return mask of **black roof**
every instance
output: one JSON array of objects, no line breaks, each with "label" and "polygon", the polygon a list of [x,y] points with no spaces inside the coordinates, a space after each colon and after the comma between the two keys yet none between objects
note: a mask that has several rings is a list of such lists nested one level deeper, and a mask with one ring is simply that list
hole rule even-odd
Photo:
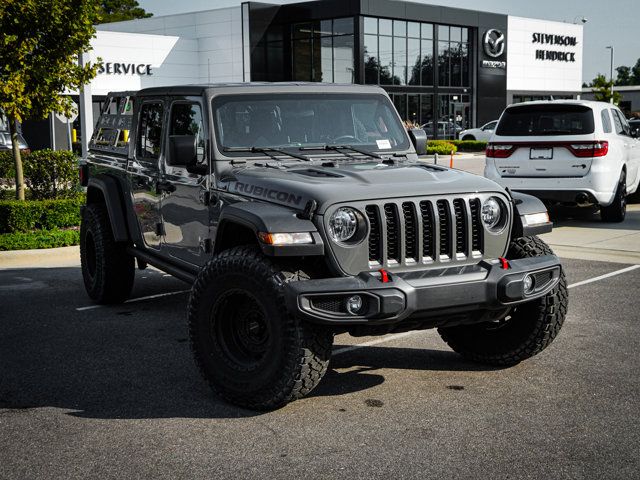
[{"label": "black roof", "polygon": [[[211,90],[227,88],[258,89],[272,88],[276,89],[300,87],[329,88],[352,89],[367,90],[369,91],[376,86],[366,86],[355,84],[329,84],[325,83],[321,84],[314,82],[241,82],[237,83],[222,83],[200,84],[177,86],[153,87],[142,89],[135,94],[139,96],[176,95],[189,95],[196,96],[201,95],[205,92]],[[115,94],[119,94],[119,92],[112,92],[111,95]]]}]

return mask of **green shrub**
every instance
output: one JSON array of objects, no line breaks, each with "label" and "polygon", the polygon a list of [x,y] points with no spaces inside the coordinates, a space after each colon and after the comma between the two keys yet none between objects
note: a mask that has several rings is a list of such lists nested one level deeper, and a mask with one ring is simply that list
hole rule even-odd
[{"label": "green shrub", "polygon": [[427,154],[430,155],[436,154],[443,155],[449,155],[453,152],[454,154],[457,150],[457,147],[451,142],[444,140],[429,140],[427,143]]},{"label": "green shrub", "polygon": [[487,141],[465,140],[466,141],[458,140],[452,140],[451,143],[457,146],[459,152],[481,152],[486,150],[487,145]]},{"label": "green shrub", "polygon": [[11,150],[4,150],[0,152],[0,179],[5,179],[10,182],[11,185],[13,185],[15,174],[15,167],[14,163],[13,154]]},{"label": "green shrub", "polygon": [[44,199],[67,198],[77,193],[79,185],[77,156],[72,152],[68,151],[38,150],[25,156],[24,173],[26,184],[30,189],[34,199]]},{"label": "green shrub", "polygon": [[79,244],[80,236],[79,230],[42,230],[38,231],[25,233],[21,232],[0,234],[0,251],[17,250],[52,248],[75,245]]},{"label": "green shrub", "polygon": [[0,233],[26,232],[37,229],[50,229],[76,226],[80,224],[80,206],[85,203],[84,195],[68,199],[19,201],[13,200],[0,200]]}]

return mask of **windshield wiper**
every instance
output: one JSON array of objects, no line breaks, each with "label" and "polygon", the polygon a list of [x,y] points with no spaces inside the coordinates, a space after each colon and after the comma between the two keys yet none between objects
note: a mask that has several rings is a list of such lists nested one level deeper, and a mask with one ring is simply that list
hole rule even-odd
[{"label": "windshield wiper", "polygon": [[303,161],[309,162],[311,159],[305,156],[270,147],[225,147],[222,152],[237,152],[258,153],[262,153],[277,161],[281,160],[274,154],[279,154],[287,156]]},{"label": "windshield wiper", "polygon": [[[319,150],[334,151],[349,150],[372,158],[381,159],[382,157],[372,152],[356,148],[350,145],[332,145],[327,144],[319,146],[312,146],[300,147],[299,149],[303,151],[306,150]],[[352,158],[358,158],[350,155],[346,152],[343,152],[348,156]]]}]

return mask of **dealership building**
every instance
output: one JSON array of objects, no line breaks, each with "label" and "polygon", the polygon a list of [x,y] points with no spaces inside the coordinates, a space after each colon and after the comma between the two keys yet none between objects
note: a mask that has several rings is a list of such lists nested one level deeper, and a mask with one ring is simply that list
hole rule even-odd
[{"label": "dealership building", "polygon": [[[292,81],[371,84],[380,85],[390,94],[403,119],[425,126],[430,137],[451,138],[462,128],[478,126],[495,119],[509,103],[542,98],[573,98],[582,92],[583,29],[580,25],[394,0],[320,0],[282,5],[248,1],[238,6],[100,25],[88,59],[94,61],[101,57],[103,65],[98,75],[86,89],[84,99],[74,95],[82,107],[85,129],[91,131],[107,92],[180,84],[263,81],[271,82]],[[49,139],[44,134],[38,141],[45,142],[66,137],[57,133],[63,123],[52,117]],[[80,131],[80,121],[73,124]]]}]

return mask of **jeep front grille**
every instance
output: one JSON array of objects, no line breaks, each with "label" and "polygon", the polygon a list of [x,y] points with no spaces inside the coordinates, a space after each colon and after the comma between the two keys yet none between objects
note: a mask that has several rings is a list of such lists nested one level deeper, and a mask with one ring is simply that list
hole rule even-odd
[{"label": "jeep front grille", "polygon": [[370,268],[408,266],[421,263],[425,264],[463,261],[472,258],[481,258],[483,253],[483,240],[484,230],[481,222],[480,211],[481,202],[479,198],[461,198],[429,200],[416,200],[400,202],[384,202],[366,205],[365,211],[370,224],[370,232],[368,240],[369,264]]}]

